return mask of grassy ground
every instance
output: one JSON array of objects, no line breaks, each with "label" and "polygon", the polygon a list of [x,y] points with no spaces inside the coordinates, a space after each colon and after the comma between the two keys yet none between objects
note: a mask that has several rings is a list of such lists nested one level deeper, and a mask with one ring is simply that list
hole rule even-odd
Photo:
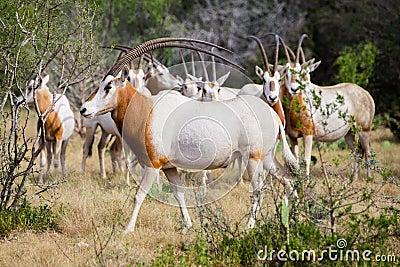
[{"label": "grassy ground", "polygon": [[[199,227],[199,223],[196,211],[191,208],[190,212],[195,228],[184,235],[181,231],[181,216],[178,208],[161,203],[149,197],[145,201],[139,214],[136,231],[132,234],[126,234],[122,233],[131,215],[133,203],[133,198],[136,188],[126,186],[123,175],[115,175],[111,173],[111,163],[107,156],[106,167],[109,172],[109,179],[103,180],[99,175],[97,155],[87,160],[87,171],[84,175],[80,173],[82,146],[83,142],[78,135],[74,135],[68,148],[67,159],[67,165],[68,177],[60,186],[46,193],[40,198],[34,198],[33,203],[51,203],[52,207],[59,215],[59,230],[45,233],[38,233],[31,231],[24,232],[16,231],[5,239],[0,241],[0,266],[90,266],[99,265],[100,259],[106,266],[125,266],[140,261],[147,263],[157,254],[157,250],[169,244],[181,246],[195,238],[195,229]],[[381,166],[385,166],[393,171],[392,176],[400,177],[400,143],[395,141],[389,130],[385,129],[379,129],[372,132],[372,147]],[[222,199],[218,201],[232,225],[238,224],[244,227],[247,222],[247,215],[250,203],[248,187],[248,183],[236,187]],[[351,163],[348,150],[341,149],[341,143],[334,145],[324,146],[323,153],[325,159],[341,172],[347,172]],[[267,194],[263,209],[273,209],[271,195]],[[384,194],[400,196],[397,188],[385,188]],[[319,176],[319,159],[316,165],[312,167],[313,175]],[[313,155],[317,156],[317,151],[313,149]],[[95,147],[94,156],[98,152]]]}]

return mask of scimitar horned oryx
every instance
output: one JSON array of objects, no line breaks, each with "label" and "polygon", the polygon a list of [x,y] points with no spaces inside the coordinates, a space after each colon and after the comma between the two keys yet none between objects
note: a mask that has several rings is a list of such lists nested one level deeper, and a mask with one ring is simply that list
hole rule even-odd
[{"label": "scimitar horned oryx", "polygon": [[[238,151],[247,162],[246,169],[252,180],[252,204],[248,227],[254,227],[256,219],[256,214],[261,205],[263,195],[262,190],[264,178],[261,173],[263,169],[268,170],[272,167],[279,134],[283,135],[284,131],[281,121],[274,111],[259,98],[252,96],[242,96],[226,101],[201,102],[191,100],[179,94],[166,94],[148,97],[137,91],[126,79],[125,73],[126,63],[151,50],[167,47],[162,44],[153,44],[131,51],[112,67],[102,80],[98,89],[92,93],[82,106],[80,112],[84,117],[91,117],[110,112],[125,140],[145,169],[140,186],[135,196],[134,208],[131,220],[127,227],[125,232],[133,232],[140,207],[151,186],[158,176],[161,169],[166,174],[182,212],[184,221],[189,228],[192,224],[185,202],[182,184],[177,172],[176,167],[184,169],[212,169],[226,166],[232,159],[232,155]],[[283,157],[288,166],[297,167],[297,163],[285,139],[283,137]],[[202,143],[204,139],[211,140],[205,144]],[[202,145],[211,145],[202,149]],[[176,44],[168,44],[169,48]],[[207,151],[214,151],[210,155]],[[168,127],[164,128],[167,122]]]},{"label": "scimitar horned oryx", "polygon": [[[349,145],[353,148],[355,141],[355,137],[351,129],[352,125],[356,126],[362,155],[364,155],[368,162],[370,154],[370,133],[375,111],[375,106],[374,101],[370,94],[366,90],[355,84],[349,83],[343,83],[331,86],[319,86],[311,82],[310,77],[310,73],[316,69],[321,62],[314,63],[314,59],[305,62],[305,60],[302,49],[302,42],[308,35],[302,35],[299,41],[294,64],[291,63],[287,48],[285,47],[288,63],[285,78],[285,85],[290,102],[287,114],[287,133],[291,139],[291,143],[297,144],[297,137],[304,137],[306,172],[308,176],[310,172],[310,167],[312,144],[313,139],[323,142],[333,142],[344,136]],[[353,173],[355,178],[358,176],[358,164],[356,159]],[[303,64],[299,64],[300,52],[303,57]],[[368,168],[368,176],[371,174]]]},{"label": "scimitar horned oryx", "polygon": [[[46,173],[50,173],[49,172],[52,161],[54,165],[54,174],[57,175],[60,162],[61,162],[62,174],[64,176],[66,175],[65,162],[65,155],[68,142],[73,132],[75,123],[74,115],[72,111],[68,100],[66,96],[62,94],[51,94],[47,84],[49,80],[49,75],[46,75],[43,79],[38,76],[30,81],[25,93],[25,99],[28,104],[37,101],[38,106],[41,116],[45,116],[44,127],[45,133],[44,140],[47,153],[47,169]],[[40,154],[40,178],[39,183],[43,183],[44,167],[46,164],[46,159],[43,148]]]}]

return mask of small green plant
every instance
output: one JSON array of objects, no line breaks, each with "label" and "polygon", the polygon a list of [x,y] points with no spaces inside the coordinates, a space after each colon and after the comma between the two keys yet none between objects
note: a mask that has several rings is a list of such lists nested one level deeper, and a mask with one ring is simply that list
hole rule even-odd
[{"label": "small green plant", "polygon": [[15,209],[11,209],[11,208],[0,211],[0,236],[5,237],[9,235],[13,230],[27,230],[29,229],[39,231],[53,230],[57,229],[57,216],[51,209],[48,205],[41,205],[34,208],[25,198]]}]

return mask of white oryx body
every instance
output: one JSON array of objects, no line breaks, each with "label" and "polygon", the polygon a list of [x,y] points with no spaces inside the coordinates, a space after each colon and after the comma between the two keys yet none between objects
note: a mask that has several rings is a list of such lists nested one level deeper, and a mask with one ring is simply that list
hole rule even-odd
[{"label": "white oryx body", "polygon": [[[262,199],[262,188],[264,178],[261,174],[263,169],[268,171],[275,166],[272,166],[279,135],[284,133],[283,127],[276,113],[260,99],[252,96],[244,96],[226,101],[201,102],[191,100],[183,96],[174,94],[165,94],[158,96],[148,97],[140,93],[122,78],[109,75],[104,78],[98,90],[93,93],[83,105],[81,109],[81,114],[87,117],[93,117],[111,111],[112,116],[124,138],[137,157],[139,161],[145,168],[145,173],[142,179],[140,187],[136,194],[133,214],[126,231],[133,231],[135,226],[138,213],[141,205],[154,180],[159,176],[158,171],[162,168],[172,186],[174,194],[180,206],[186,225],[191,226],[191,221],[185,203],[181,182],[176,171],[176,167],[186,169],[213,169],[227,166],[238,151],[247,162],[247,171],[252,180],[253,195],[251,213],[248,226],[253,227],[255,223],[256,213],[260,207]],[[296,161],[288,146],[287,142],[283,138],[283,157],[286,163],[291,166],[296,166]]]},{"label": "white oryx body", "polygon": [[[51,94],[46,84],[49,80],[49,74],[42,79],[38,78],[31,80],[25,94],[26,103],[34,103],[33,91],[35,91],[38,106],[41,114],[43,114],[49,110],[54,102],[54,107],[47,117],[44,123],[45,133],[45,144],[47,152],[47,169],[46,173],[49,173],[50,168],[53,156],[54,172],[57,176],[59,164],[61,161],[62,175],[66,176],[65,165],[65,155],[68,142],[73,132],[75,122],[73,113],[70,107],[69,101],[65,95],[57,94]],[[46,164],[46,159],[43,148],[40,155],[40,183],[43,182],[44,168]]]},{"label": "white oryx body", "polygon": [[257,97],[261,97],[263,93],[263,85],[261,84],[247,84],[243,86],[238,93],[238,95],[252,95]]}]

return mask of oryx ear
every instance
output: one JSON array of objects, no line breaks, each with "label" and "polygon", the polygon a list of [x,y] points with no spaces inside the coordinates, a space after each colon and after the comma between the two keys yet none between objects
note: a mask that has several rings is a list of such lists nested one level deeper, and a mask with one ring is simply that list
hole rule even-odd
[{"label": "oryx ear", "polygon": [[218,86],[222,86],[224,82],[225,82],[228,77],[230,73],[229,71],[228,73],[227,73],[219,78],[218,78],[216,82],[220,85]]},{"label": "oryx ear", "polygon": [[255,67],[255,71],[258,77],[259,76],[262,80],[263,78],[264,71],[260,68],[260,67],[256,65]]},{"label": "oryx ear", "polygon": [[202,81],[202,77],[200,77],[198,78],[190,74],[187,74],[187,77],[191,80],[197,82],[198,82]]},{"label": "oryx ear", "polygon": [[319,62],[314,63],[309,66],[310,70],[310,72],[312,72],[320,65],[321,61],[317,61]]},{"label": "oryx ear", "polygon": [[46,85],[49,80],[49,75],[46,75],[41,81],[41,85],[44,86]]},{"label": "oryx ear", "polygon": [[311,72],[313,71],[320,65],[321,61],[315,62],[314,64],[315,58],[313,58],[309,60],[301,65],[302,70],[303,69],[307,67],[308,67],[310,73]]}]

